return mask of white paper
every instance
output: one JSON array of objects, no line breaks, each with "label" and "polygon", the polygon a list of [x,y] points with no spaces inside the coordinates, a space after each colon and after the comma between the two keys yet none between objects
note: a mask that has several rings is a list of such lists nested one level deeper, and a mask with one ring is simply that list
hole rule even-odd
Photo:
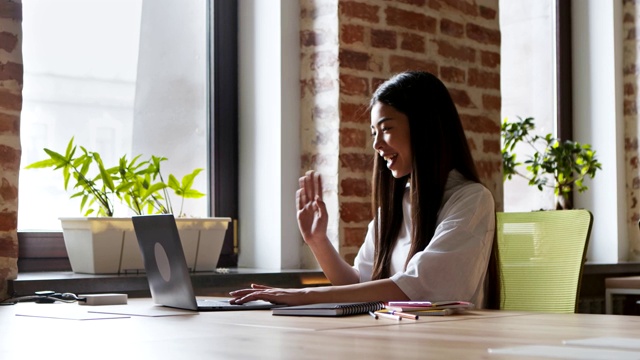
[{"label": "white paper", "polygon": [[557,346],[533,345],[531,346],[525,346],[505,348],[488,349],[489,354],[541,357],[569,359],[613,360],[611,359],[624,360],[640,359],[640,352],[613,349],[595,348],[568,346]]},{"label": "white paper", "polygon": [[128,305],[98,306],[88,312],[95,314],[102,314],[123,315],[132,316],[155,317],[175,316],[198,315],[199,313],[195,311],[171,308],[167,307],[150,305],[149,304],[135,305],[128,304]]},{"label": "white paper", "polygon": [[574,340],[565,340],[563,343],[567,345],[574,345],[592,347],[596,347],[615,348],[635,350],[640,350],[640,339],[636,338],[610,337],[601,337],[599,338],[593,338]]},{"label": "white paper", "polygon": [[44,305],[41,309],[33,308],[20,309],[16,314],[16,316],[34,317],[54,319],[77,320],[93,320],[116,319],[129,318],[130,316],[118,314],[99,314],[86,312],[86,309],[79,309],[55,307]]}]

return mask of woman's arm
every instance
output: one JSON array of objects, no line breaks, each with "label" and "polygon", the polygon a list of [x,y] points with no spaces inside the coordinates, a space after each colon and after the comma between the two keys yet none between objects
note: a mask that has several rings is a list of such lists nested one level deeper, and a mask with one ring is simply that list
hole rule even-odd
[{"label": "woman's arm", "polygon": [[243,289],[230,292],[230,295],[235,298],[230,302],[240,304],[250,301],[259,300],[269,301],[276,304],[297,305],[316,303],[350,302],[393,301],[410,300],[391,279],[383,279],[361,283],[338,286],[315,287],[296,289],[270,288],[266,286],[253,284],[250,289]]},{"label": "woman's arm", "polygon": [[297,213],[297,218],[300,231],[304,240],[309,246],[327,278],[335,285],[353,284],[359,282],[359,277],[357,271],[348,264],[339,254],[328,239],[327,234],[328,213],[322,197],[322,181],[321,176],[313,171],[308,171],[305,175],[299,179],[299,189],[296,193]]}]

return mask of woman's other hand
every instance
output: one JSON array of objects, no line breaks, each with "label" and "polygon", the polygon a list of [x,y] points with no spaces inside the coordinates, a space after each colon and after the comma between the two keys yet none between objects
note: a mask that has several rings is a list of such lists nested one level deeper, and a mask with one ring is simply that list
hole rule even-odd
[{"label": "woman's other hand", "polygon": [[251,284],[251,288],[238,290],[230,292],[230,295],[234,298],[230,302],[233,304],[243,304],[250,301],[262,300],[270,302],[274,304],[297,305],[307,304],[312,300],[305,296],[308,292],[304,289],[293,289],[275,288],[267,286],[255,284]]},{"label": "woman's other hand", "polygon": [[314,245],[327,239],[327,233],[328,215],[322,192],[322,180],[321,175],[310,170],[303,176],[299,178],[299,188],[296,193],[297,211],[297,219],[300,231],[305,242],[310,245]]}]

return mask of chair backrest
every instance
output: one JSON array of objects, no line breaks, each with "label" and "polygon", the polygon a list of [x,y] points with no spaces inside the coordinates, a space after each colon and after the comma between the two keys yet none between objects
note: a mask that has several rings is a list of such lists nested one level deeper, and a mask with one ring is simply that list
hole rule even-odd
[{"label": "chair backrest", "polygon": [[497,234],[501,280],[501,309],[551,312],[558,313],[572,313],[576,311],[581,278],[593,217],[588,210],[554,210],[552,211],[520,212],[509,213],[503,212],[497,213]]}]

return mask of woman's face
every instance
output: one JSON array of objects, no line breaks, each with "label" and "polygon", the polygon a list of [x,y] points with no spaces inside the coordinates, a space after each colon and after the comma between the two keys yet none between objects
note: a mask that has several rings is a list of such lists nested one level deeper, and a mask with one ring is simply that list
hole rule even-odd
[{"label": "woman's face", "polygon": [[379,155],[385,159],[388,168],[392,173],[395,178],[400,178],[410,174],[412,170],[412,155],[409,130],[409,122],[406,115],[396,110],[394,107],[378,102],[372,107],[371,114],[371,132],[373,139],[373,148]]}]

